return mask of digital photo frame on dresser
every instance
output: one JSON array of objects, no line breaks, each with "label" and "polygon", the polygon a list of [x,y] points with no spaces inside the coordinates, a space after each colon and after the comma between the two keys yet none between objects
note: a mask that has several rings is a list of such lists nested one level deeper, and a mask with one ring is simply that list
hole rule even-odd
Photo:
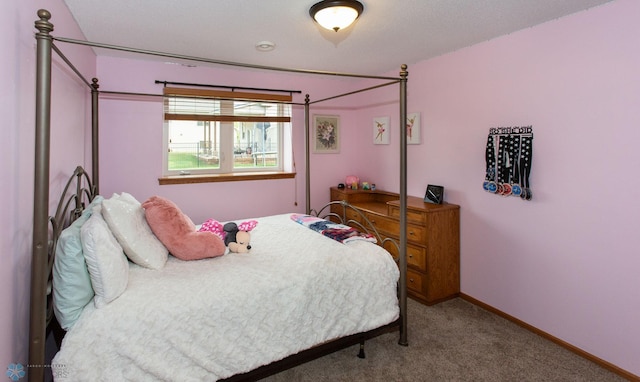
[{"label": "digital photo frame on dresser", "polygon": [[436,204],[442,204],[444,197],[444,187],[436,185],[428,185],[425,193],[424,202]]}]

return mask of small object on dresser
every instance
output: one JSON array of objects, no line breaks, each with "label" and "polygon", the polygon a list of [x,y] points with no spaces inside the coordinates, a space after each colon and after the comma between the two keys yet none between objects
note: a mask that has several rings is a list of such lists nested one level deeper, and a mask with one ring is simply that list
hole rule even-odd
[{"label": "small object on dresser", "polygon": [[444,191],[444,187],[436,185],[428,185],[426,191],[424,202],[427,202],[437,204],[442,204],[443,200]]},{"label": "small object on dresser", "polygon": [[343,183],[339,183],[337,187],[339,188],[337,189],[343,189],[345,188],[345,184]]},{"label": "small object on dresser", "polygon": [[362,182],[362,189],[365,190],[370,190],[370,186],[368,182]]},{"label": "small object on dresser", "polygon": [[360,181],[358,177],[353,175],[350,175],[346,177],[345,182],[347,186],[347,188],[356,189],[358,189],[358,185]]}]

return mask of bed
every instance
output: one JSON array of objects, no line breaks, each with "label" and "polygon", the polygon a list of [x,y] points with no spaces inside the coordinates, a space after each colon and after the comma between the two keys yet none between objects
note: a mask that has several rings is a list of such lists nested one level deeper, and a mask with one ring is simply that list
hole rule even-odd
[{"label": "bed", "polygon": [[[258,225],[251,233],[251,253],[232,253],[210,259],[183,261],[169,254],[162,267],[154,269],[138,264],[131,257],[120,262],[120,273],[127,272],[125,287],[112,299],[98,304],[98,296],[80,310],[72,326],[64,330],[56,318],[52,291],[56,286],[53,275],[58,239],[74,224],[85,232],[100,226],[101,235],[115,234],[106,222],[94,223],[102,214],[99,201],[111,199],[99,194],[98,175],[97,110],[99,92],[96,78],[90,84],[93,100],[92,180],[85,168],[77,167],[63,192],[54,215],[49,216],[49,151],[52,51],[56,52],[77,74],[82,76],[55,46],[52,40],[124,50],[128,49],[50,36],[53,29],[48,10],[39,10],[37,19],[36,138],[32,275],[28,380],[42,381],[45,374],[46,339],[51,332],[62,347],[49,367],[56,380],[254,380],[360,342],[361,350],[365,340],[391,330],[399,330],[399,345],[407,345],[406,282],[406,133],[401,128],[400,227],[399,257],[394,261],[389,253],[369,240],[337,241],[296,221],[294,212],[254,218]],[[406,68],[404,64],[399,78],[356,75],[351,76],[392,80],[380,86],[400,84],[400,121],[406,120]],[[322,208],[315,214],[350,225],[345,210],[355,208],[341,202],[344,214],[322,213],[332,209]],[[309,175],[309,108],[312,103],[307,96],[305,103],[306,166]],[[309,176],[306,180],[306,216],[311,216]],[[220,63],[214,60],[193,57],[173,56],[182,59]],[[375,228],[362,226],[358,230],[376,235]],[[103,273],[105,282],[110,285],[114,274]],[[262,70],[288,70],[281,68],[250,66]],[[308,72],[323,75],[350,75],[344,73]],[[142,52],[167,57],[168,53]]]}]

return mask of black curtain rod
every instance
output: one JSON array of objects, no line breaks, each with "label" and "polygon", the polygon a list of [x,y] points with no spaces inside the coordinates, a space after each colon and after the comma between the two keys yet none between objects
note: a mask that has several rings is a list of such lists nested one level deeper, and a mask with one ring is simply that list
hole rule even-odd
[{"label": "black curtain rod", "polygon": [[293,93],[302,93],[301,91],[297,90],[272,89],[260,88],[245,87],[231,86],[217,85],[201,84],[190,83],[176,82],[162,81],[156,80],[155,83],[158,84],[162,84],[166,87],[168,85],[179,85],[184,86],[203,87],[218,88],[231,89],[232,91],[239,90],[265,91],[272,92],[279,92],[292,94]]},{"label": "black curtain rod", "polygon": [[[135,92],[113,91],[108,91],[103,90],[99,91],[99,95],[125,96],[138,97],[155,97],[160,98],[166,96],[163,94],[156,94]],[[305,103],[295,102],[288,102],[278,101],[271,103],[285,104],[301,106],[305,105]],[[203,99],[240,100],[236,98],[224,98],[198,97]],[[172,95],[172,97],[181,98],[193,98],[188,96]],[[245,100],[248,101],[256,101],[254,100]]]}]

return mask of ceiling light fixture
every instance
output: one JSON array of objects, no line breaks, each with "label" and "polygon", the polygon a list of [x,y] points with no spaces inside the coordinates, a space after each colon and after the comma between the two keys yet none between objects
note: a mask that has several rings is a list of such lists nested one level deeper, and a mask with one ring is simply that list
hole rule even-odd
[{"label": "ceiling light fixture", "polygon": [[323,0],[313,5],[310,9],[309,13],[314,20],[323,27],[329,30],[337,31],[347,27],[353,23],[361,14],[363,11],[364,7],[362,3],[356,0]]}]

